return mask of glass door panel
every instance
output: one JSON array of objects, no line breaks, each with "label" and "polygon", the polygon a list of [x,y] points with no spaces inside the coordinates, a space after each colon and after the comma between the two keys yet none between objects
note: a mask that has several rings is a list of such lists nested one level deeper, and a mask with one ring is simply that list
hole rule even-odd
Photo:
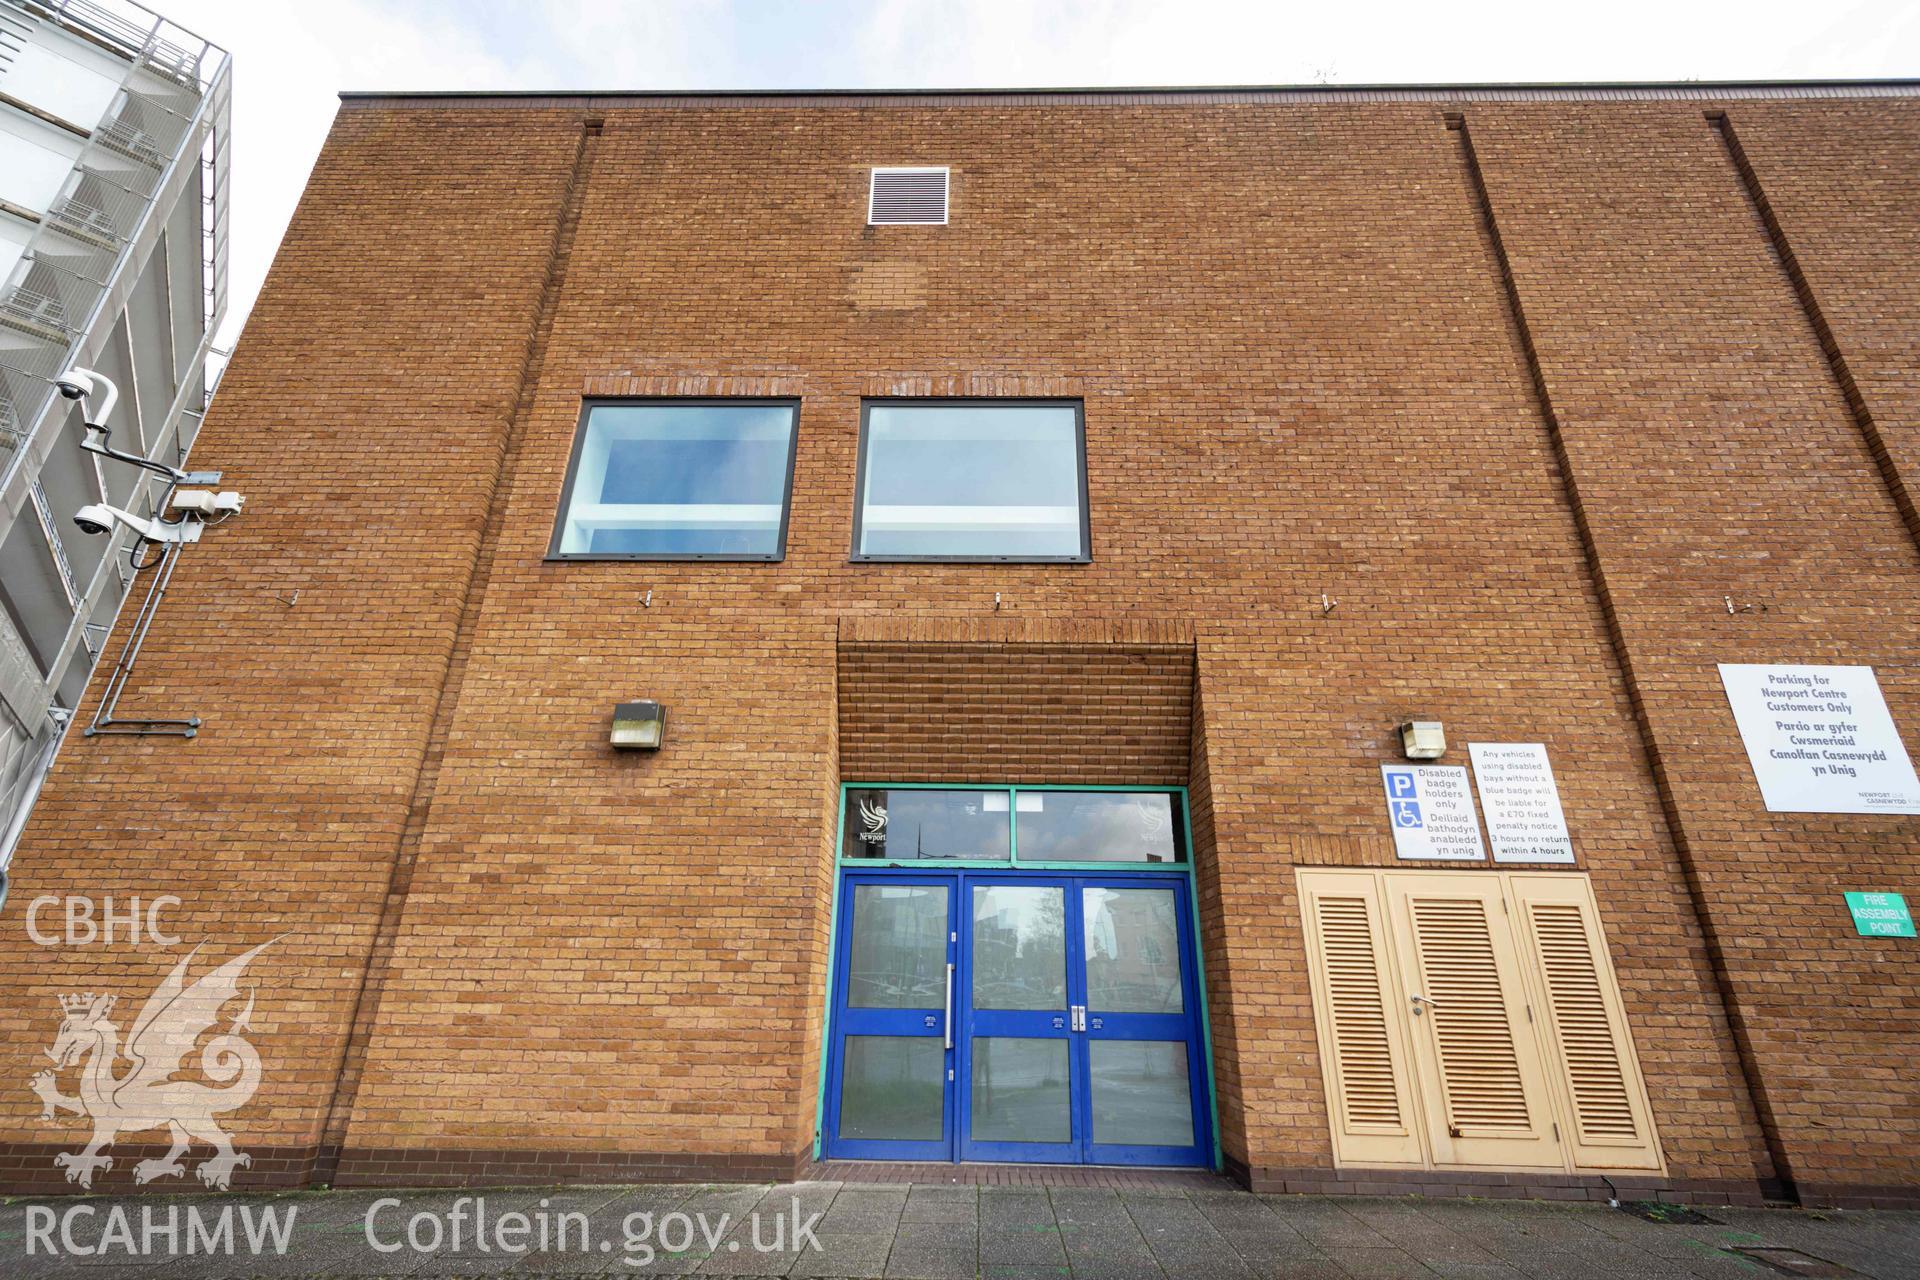
[{"label": "glass door panel", "polygon": [[971,884],[970,985],[971,1007],[978,1010],[1065,1012],[1067,1007],[1066,918],[1066,888],[1063,883],[983,884],[976,880]]},{"label": "glass door panel", "polygon": [[1071,1143],[1070,1044],[1064,1039],[988,1036],[976,1036],[970,1041],[968,1134],[973,1143],[1005,1143],[1054,1146]]},{"label": "glass door panel", "polygon": [[1077,999],[1083,1006],[1085,1065],[1083,1158],[1091,1164],[1204,1165],[1210,1162],[1203,1052],[1198,1025],[1198,994],[1185,878],[1076,879],[1082,975]]},{"label": "glass door panel", "polygon": [[1184,1010],[1179,904],[1173,887],[1133,888],[1091,886],[1083,888],[1083,923],[1088,1005],[1108,1013],[1180,1014]]},{"label": "glass door panel", "polygon": [[943,1041],[925,1037],[885,1036],[848,1036],[845,1043],[839,1133],[844,1140],[941,1142],[945,1124],[945,1051]]},{"label": "glass door panel", "polygon": [[855,1008],[900,1009],[946,1008],[950,885],[913,883],[861,883],[851,886],[852,909],[851,952],[848,970],[848,1004]]},{"label": "glass door panel", "polygon": [[829,1064],[825,1147],[828,1155],[854,1159],[952,1159],[951,1069],[953,984],[955,973],[955,877],[848,876],[843,897],[842,941],[834,1013],[835,1041]]},{"label": "glass door panel", "polygon": [[966,882],[968,923],[962,949],[966,978],[960,1028],[969,1048],[961,1065],[961,1158],[998,1161],[1071,1162],[1080,1159],[1072,1083],[1077,1067],[1069,1016],[1070,880],[1024,876],[997,880],[971,875]]},{"label": "glass door panel", "polygon": [[1089,1043],[1091,1142],[1102,1145],[1189,1147],[1195,1142],[1187,1044],[1109,1039]]}]

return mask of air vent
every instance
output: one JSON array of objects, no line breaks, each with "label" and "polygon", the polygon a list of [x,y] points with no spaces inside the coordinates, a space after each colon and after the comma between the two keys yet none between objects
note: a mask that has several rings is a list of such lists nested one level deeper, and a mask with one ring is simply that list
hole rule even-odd
[{"label": "air vent", "polygon": [[872,169],[869,211],[869,225],[944,225],[948,220],[947,208],[949,171],[947,167],[893,167]]}]

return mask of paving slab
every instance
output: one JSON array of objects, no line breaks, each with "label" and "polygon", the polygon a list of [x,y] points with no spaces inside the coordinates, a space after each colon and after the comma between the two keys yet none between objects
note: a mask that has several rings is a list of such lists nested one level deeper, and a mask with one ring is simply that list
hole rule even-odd
[{"label": "paving slab", "polygon": [[1140,1257],[1098,1254],[1074,1255],[1069,1258],[1070,1273],[1074,1280],[1164,1280],[1164,1273],[1149,1252]]},{"label": "paving slab", "polygon": [[1071,1275],[1070,1269],[1063,1263],[1038,1265],[997,1263],[993,1264],[983,1263],[979,1274],[983,1280],[1067,1280]]},{"label": "paving slab", "polygon": [[1300,1197],[1278,1197],[1266,1199],[1270,1208],[1311,1243],[1324,1250],[1334,1248],[1391,1248],[1391,1242],[1345,1208],[1338,1197],[1315,1199]]},{"label": "paving slab", "polygon": [[896,1185],[876,1186],[847,1183],[842,1185],[821,1224],[823,1229],[850,1234],[867,1234],[883,1231],[890,1235],[902,1218],[908,1195],[909,1187]]},{"label": "paving slab", "polygon": [[1064,1229],[1073,1228],[1097,1229],[1102,1227],[1123,1228],[1130,1226],[1132,1218],[1117,1192],[1111,1189],[1085,1188],[1052,1188],[1049,1197],[1057,1223]]},{"label": "paving slab", "polygon": [[983,1217],[978,1236],[979,1258],[983,1266],[994,1264],[1067,1267],[1067,1259],[1060,1229],[1050,1221],[1045,1223],[996,1223]]},{"label": "paving slab", "polygon": [[1327,1251],[1328,1258],[1343,1271],[1359,1280],[1429,1280],[1432,1273],[1416,1258],[1395,1248],[1362,1247],[1358,1248],[1332,1248]]},{"label": "paving slab", "polygon": [[1524,1280],[1525,1273],[1503,1263],[1484,1264],[1439,1260],[1426,1260],[1425,1264],[1429,1271],[1442,1280]]},{"label": "paving slab", "polygon": [[979,1188],[972,1186],[916,1185],[911,1188],[901,1219],[902,1225],[928,1223],[975,1223],[978,1215]]},{"label": "paving slab", "polygon": [[1056,1218],[1052,1202],[1045,1188],[1003,1187],[981,1188],[978,1204],[979,1220],[984,1230],[989,1224],[1009,1226],[1055,1226]]},{"label": "paving slab", "polygon": [[978,1262],[977,1227],[970,1221],[902,1222],[895,1235],[884,1274],[890,1280],[969,1280],[977,1274]]},{"label": "paving slab", "polygon": [[1222,1231],[1222,1237],[1235,1255],[1258,1271],[1272,1264],[1291,1262],[1302,1264],[1328,1261],[1326,1253],[1295,1232],[1279,1233],[1262,1230],[1235,1230]]},{"label": "paving slab", "polygon": [[894,1232],[890,1226],[885,1232],[863,1234],[822,1231],[817,1233],[821,1248],[817,1251],[809,1250],[801,1254],[787,1273],[790,1277],[834,1277],[840,1280],[878,1280],[885,1275],[888,1258],[894,1242]]}]

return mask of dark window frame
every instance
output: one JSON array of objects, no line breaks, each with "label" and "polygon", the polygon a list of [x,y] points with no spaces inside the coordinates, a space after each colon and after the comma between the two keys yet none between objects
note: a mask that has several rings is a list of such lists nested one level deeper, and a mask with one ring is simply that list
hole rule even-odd
[{"label": "dark window frame", "polygon": [[[802,398],[790,396],[655,396],[633,397],[612,396],[606,397],[583,397],[545,562],[645,562],[700,561],[747,563],[779,563],[785,560],[801,421]],[[560,550],[571,505],[578,467],[591,414],[596,407],[642,407],[654,404],[681,407],[787,406],[792,414],[776,551],[770,554],[695,552],[564,552]]]},{"label": "dark window frame", "polygon": [[[1088,482],[1087,436],[1084,399],[1073,397],[870,397],[862,399],[858,438],[850,563],[950,563],[1085,564],[1092,563],[1091,515]],[[1031,555],[871,554],[861,553],[869,440],[869,414],[875,406],[967,407],[1071,407],[1074,412],[1077,460],[1081,551],[1074,556]]]}]

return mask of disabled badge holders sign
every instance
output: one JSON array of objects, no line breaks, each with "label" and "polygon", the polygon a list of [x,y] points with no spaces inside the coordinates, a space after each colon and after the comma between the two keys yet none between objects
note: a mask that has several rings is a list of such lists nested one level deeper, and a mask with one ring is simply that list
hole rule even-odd
[{"label": "disabled badge holders sign", "polygon": [[1398,857],[1403,860],[1485,860],[1486,855],[1465,767],[1455,766],[1419,765],[1382,765],[1382,773],[1389,818]]}]

